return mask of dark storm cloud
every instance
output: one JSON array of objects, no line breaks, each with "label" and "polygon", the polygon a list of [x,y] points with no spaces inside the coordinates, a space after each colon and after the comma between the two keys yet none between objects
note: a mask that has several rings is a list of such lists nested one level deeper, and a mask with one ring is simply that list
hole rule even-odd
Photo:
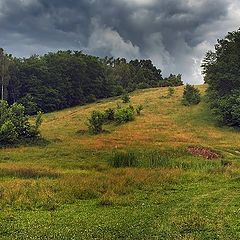
[{"label": "dark storm cloud", "polygon": [[59,49],[81,49],[89,53],[96,54],[101,56],[108,55],[124,57],[129,59],[138,57],[152,59],[156,65],[163,69],[165,73],[175,72],[183,73],[185,81],[192,82],[200,82],[199,70],[200,60],[204,55],[205,51],[212,47],[218,37],[222,37],[229,31],[239,28],[239,3],[235,0],[121,0],[0,0],[0,45],[13,54],[20,56],[26,56],[35,53],[42,53]]}]

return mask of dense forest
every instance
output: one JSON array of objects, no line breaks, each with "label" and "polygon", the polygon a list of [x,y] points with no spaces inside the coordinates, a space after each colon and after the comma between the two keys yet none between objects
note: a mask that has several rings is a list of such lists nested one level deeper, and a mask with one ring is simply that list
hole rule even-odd
[{"label": "dense forest", "polygon": [[80,51],[59,51],[55,53],[49,53],[42,56],[35,55],[28,58],[15,58],[10,55],[4,54],[1,49],[0,59],[2,67],[0,71],[0,75],[3,76],[1,96],[3,100],[7,100],[9,104],[16,102],[23,104],[29,114],[34,114],[38,111],[48,112],[82,104],[93,102],[99,99],[121,95],[123,93],[145,88],[164,86],[177,86],[182,85],[181,75],[171,75],[163,79],[161,71],[154,66],[151,60],[132,60],[128,62],[126,59],[116,59],[107,57],[101,58],[85,54]]}]

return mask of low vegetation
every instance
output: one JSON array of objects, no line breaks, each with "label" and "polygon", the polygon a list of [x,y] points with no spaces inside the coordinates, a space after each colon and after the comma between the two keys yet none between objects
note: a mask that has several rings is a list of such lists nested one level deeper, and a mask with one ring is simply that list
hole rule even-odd
[{"label": "low vegetation", "polygon": [[[106,109],[104,112],[97,111],[95,110],[92,112],[87,124],[88,126],[89,132],[92,134],[98,134],[103,132],[103,125],[109,124],[114,122],[117,126],[118,125],[132,121],[135,119],[135,111],[134,106],[130,105],[126,107],[123,107],[120,106],[115,109],[111,108]],[[137,114],[140,115],[141,110],[143,109],[143,105],[138,105],[136,109]]]},{"label": "low vegetation", "polygon": [[187,106],[192,105],[196,105],[200,103],[201,99],[201,97],[199,89],[198,89],[191,85],[187,84],[185,88],[184,87],[183,97],[182,101],[183,105]]},{"label": "low vegetation", "polygon": [[89,132],[93,134],[98,134],[104,131],[103,130],[102,128],[105,121],[105,117],[103,113],[99,111],[93,111],[89,119],[88,120],[88,124]]},{"label": "low vegetation", "polygon": [[30,124],[28,116],[25,113],[25,109],[23,105],[19,104],[16,103],[11,106],[10,107],[6,101],[0,101],[0,145],[17,143],[22,141],[25,139],[31,139],[36,138],[39,136],[40,132],[39,133],[39,128],[42,122],[42,113],[39,112],[36,117],[35,124]]},{"label": "low vegetation", "polygon": [[129,105],[129,106],[116,109],[114,116],[114,121],[115,119],[116,124],[120,124],[125,123],[131,121],[133,121],[135,118],[135,111],[133,106],[131,105]]},{"label": "low vegetation", "polygon": [[121,98],[124,104],[125,103],[129,103],[130,101],[130,97],[128,93],[126,91],[122,96]]}]

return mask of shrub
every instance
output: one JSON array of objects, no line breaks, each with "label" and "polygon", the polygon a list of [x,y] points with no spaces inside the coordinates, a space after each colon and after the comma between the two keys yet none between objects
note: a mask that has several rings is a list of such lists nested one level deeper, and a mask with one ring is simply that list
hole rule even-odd
[{"label": "shrub", "polygon": [[110,165],[116,168],[125,167],[137,167],[138,165],[138,161],[136,155],[132,152],[115,152],[111,158],[110,161]]},{"label": "shrub", "polygon": [[130,101],[130,97],[128,93],[126,91],[122,96],[121,98],[124,104],[125,103],[129,103]]},{"label": "shrub", "polygon": [[166,96],[170,97],[174,95],[175,91],[175,89],[173,87],[169,86],[168,89],[168,95]]},{"label": "shrub", "polygon": [[122,108],[120,108],[116,110],[114,115],[114,119],[117,124],[119,124],[134,120],[134,110],[133,106],[130,105],[130,106]]},{"label": "shrub", "polygon": [[25,113],[25,107],[19,103],[15,103],[11,106],[8,105],[6,101],[1,101],[0,104],[0,143],[3,144],[7,144],[17,142],[20,140],[27,138],[36,138],[39,134],[39,128],[42,122],[42,113],[39,113],[37,116],[35,125],[31,125],[29,121],[28,117]]},{"label": "shrub", "polygon": [[208,94],[208,98],[210,102],[211,107],[216,116],[216,118],[220,124],[225,124],[240,127],[240,107],[239,109],[240,101],[240,91],[238,90],[234,90],[230,95],[226,95],[222,97],[218,97],[213,95],[211,91],[211,96],[209,92]]},{"label": "shrub", "polygon": [[141,104],[137,106],[136,109],[137,114],[140,115],[142,110],[143,110],[143,105]]},{"label": "shrub", "polygon": [[108,122],[114,121],[114,116],[115,110],[111,108],[109,108],[105,110],[104,115],[105,121]]},{"label": "shrub", "polygon": [[103,131],[102,128],[103,125],[105,120],[105,117],[103,113],[99,111],[93,111],[89,119],[88,120],[88,124],[89,132],[93,134],[98,134],[102,132]]},{"label": "shrub", "polygon": [[185,88],[184,89],[183,97],[182,101],[183,105],[187,106],[191,105],[195,105],[200,103],[201,99],[200,93],[198,89],[191,85],[187,84]]},{"label": "shrub", "polygon": [[16,129],[16,128],[12,122],[11,120],[8,120],[6,121],[1,125],[0,130],[0,143],[12,143],[16,141],[18,136]]},{"label": "shrub", "polygon": [[41,126],[42,122],[42,117],[43,113],[42,112],[38,112],[36,117],[35,124],[36,125],[28,126],[29,128],[28,133],[29,137],[33,137],[40,134],[39,127]]}]

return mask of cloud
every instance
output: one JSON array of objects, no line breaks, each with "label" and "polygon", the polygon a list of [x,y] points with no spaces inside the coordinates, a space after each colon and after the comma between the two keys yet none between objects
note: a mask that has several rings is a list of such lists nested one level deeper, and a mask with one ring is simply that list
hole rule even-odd
[{"label": "cloud", "polygon": [[98,23],[96,19],[94,19],[92,23],[93,25],[93,31],[90,36],[89,38],[88,45],[88,51],[90,52],[101,53],[100,55],[106,55],[110,53],[112,57],[118,58],[118,57],[127,59],[138,58],[140,57],[139,48],[138,46],[134,46],[131,42],[130,40],[125,40],[121,37],[117,31],[115,31],[109,27],[102,26]]},{"label": "cloud", "polygon": [[209,48],[213,48],[217,38],[222,38],[228,31],[232,31],[238,28],[240,24],[240,4],[238,0],[155,0],[67,0],[0,0],[0,46],[17,56],[26,56],[36,53],[43,53],[47,51],[54,51],[60,49],[77,49],[101,56],[108,55],[130,59],[135,58],[150,58],[166,75],[170,73],[182,73],[185,82],[196,83],[202,82],[200,64],[205,53]]}]

